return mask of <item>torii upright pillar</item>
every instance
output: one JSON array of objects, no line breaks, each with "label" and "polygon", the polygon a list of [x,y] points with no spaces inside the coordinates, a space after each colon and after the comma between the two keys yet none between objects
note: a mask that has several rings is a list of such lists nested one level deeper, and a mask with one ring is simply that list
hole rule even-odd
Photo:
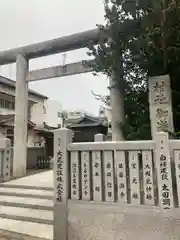
[{"label": "torii upright pillar", "polygon": [[17,57],[16,64],[16,91],[15,100],[16,98],[15,105],[15,114],[14,135],[14,143],[13,164],[13,176],[16,177],[22,177],[26,175],[26,171],[27,151],[27,133],[28,109],[28,82],[26,81],[28,72],[28,61],[23,55],[19,54]]}]

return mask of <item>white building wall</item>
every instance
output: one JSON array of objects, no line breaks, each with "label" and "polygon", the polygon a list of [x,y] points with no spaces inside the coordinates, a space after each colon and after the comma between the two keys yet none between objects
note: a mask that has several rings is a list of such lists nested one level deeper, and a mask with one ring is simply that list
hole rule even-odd
[{"label": "white building wall", "polygon": [[62,121],[62,117],[61,115],[63,110],[62,109],[62,104],[57,101],[56,101],[49,99],[44,102],[45,111],[45,115],[44,120],[47,125],[51,127],[57,127],[61,125],[62,127],[63,119]]},{"label": "white building wall", "polygon": [[44,125],[43,124],[45,121],[44,103],[38,102],[40,103],[37,103],[33,105],[32,104],[31,111],[31,115],[30,120],[34,123],[35,123],[37,128],[43,128]]},{"label": "white building wall", "polygon": [[85,111],[79,110],[69,110],[71,111],[67,111],[67,119],[74,119],[82,117],[84,117],[85,113]]},{"label": "white building wall", "polygon": [[27,143],[28,147],[32,147],[39,146],[40,142],[41,144],[42,147],[42,141],[43,137],[41,137],[38,135],[37,134],[34,130],[30,130],[29,128],[28,133],[28,138]]},{"label": "white building wall", "polygon": [[[6,94],[13,96],[15,96],[15,89],[13,88],[9,88],[11,87],[5,86],[6,85],[0,83],[0,92]],[[29,92],[28,97],[29,101],[38,102],[44,102],[44,99],[41,97],[35,95]]]},{"label": "white building wall", "polygon": [[14,114],[14,110],[2,108],[0,106],[0,115],[5,115]]},{"label": "white building wall", "polygon": [[87,111],[80,109],[76,109],[74,110],[68,110],[67,113],[67,119],[74,119],[84,117],[85,114],[89,116],[90,116],[94,117],[95,116]]}]

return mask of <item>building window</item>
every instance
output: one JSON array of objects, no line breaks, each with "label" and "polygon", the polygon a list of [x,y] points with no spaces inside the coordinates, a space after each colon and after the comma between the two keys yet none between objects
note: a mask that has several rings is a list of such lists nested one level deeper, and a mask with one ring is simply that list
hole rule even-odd
[{"label": "building window", "polygon": [[0,108],[4,108],[4,99],[0,99]]},{"label": "building window", "polygon": [[15,108],[15,102],[3,99],[0,99],[0,107],[3,108],[11,110],[14,110]]}]

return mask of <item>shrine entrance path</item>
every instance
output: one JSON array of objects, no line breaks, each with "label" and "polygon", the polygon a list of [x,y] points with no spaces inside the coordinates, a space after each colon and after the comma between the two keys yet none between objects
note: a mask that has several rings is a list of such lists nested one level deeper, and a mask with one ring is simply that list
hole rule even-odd
[{"label": "shrine entrance path", "polygon": [[14,180],[4,183],[0,184],[0,239],[39,239],[37,238],[46,239],[53,239],[53,229],[52,225],[53,217],[53,170],[39,173]]}]

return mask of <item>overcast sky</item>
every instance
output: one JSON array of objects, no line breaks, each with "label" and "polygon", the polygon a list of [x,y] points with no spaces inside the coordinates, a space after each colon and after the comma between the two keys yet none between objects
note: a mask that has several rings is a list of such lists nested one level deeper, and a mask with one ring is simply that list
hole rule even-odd
[{"label": "overcast sky", "polygon": [[[0,29],[1,33],[0,46],[0,50],[4,50],[37,42],[43,41],[95,28],[97,23],[103,23],[103,14],[104,16],[102,0],[36,0],[0,0]],[[59,101],[63,105],[64,109],[84,109],[94,114],[97,114],[99,109],[100,103],[91,95],[91,90],[101,94],[107,94],[107,87],[108,81],[105,76],[95,77],[90,73],[86,74],[47,80],[31,83],[30,87],[39,92],[46,95],[51,99]],[[30,69],[34,69],[62,64],[63,60],[62,55],[56,55],[30,61]],[[67,53],[66,63],[77,61],[88,58],[86,54],[87,49],[83,49]],[[0,67],[0,74],[15,79],[15,66],[13,65]]]}]

